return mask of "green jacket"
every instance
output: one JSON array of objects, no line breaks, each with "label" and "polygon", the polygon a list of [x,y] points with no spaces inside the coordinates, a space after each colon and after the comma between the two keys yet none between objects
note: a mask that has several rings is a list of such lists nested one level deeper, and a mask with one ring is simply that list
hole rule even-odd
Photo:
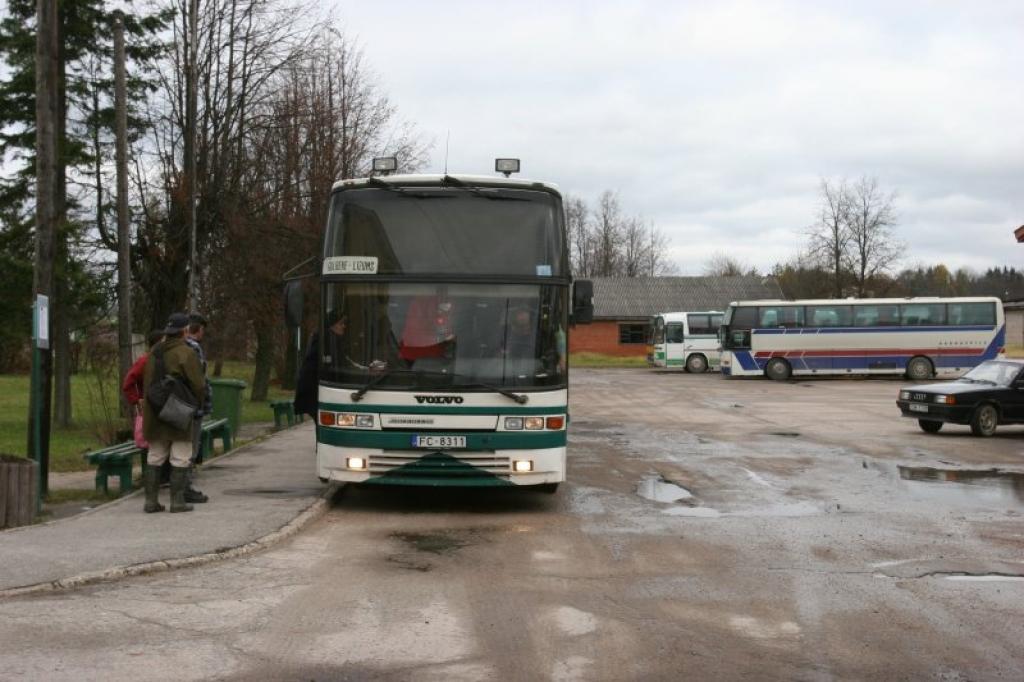
[{"label": "green jacket", "polygon": [[[165,371],[169,374],[173,374],[186,381],[201,406],[205,397],[205,382],[201,365],[198,356],[185,342],[183,336],[166,340],[155,346],[147,361],[144,372],[144,390],[148,393],[149,388],[155,377],[157,352],[162,348]],[[143,420],[144,436],[149,443],[172,441],[192,441],[192,434],[188,431],[180,431],[159,420],[148,400],[144,400]]]}]

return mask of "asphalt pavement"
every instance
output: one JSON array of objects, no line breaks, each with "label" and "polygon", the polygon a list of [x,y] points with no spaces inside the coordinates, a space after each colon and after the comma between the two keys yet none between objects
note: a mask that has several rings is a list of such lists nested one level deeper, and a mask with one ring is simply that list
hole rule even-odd
[{"label": "asphalt pavement", "polygon": [[[326,508],[330,491],[316,478],[313,424],[307,423],[277,433],[216,458],[200,468],[195,485],[210,497],[209,503],[195,505],[194,512],[144,514],[141,490],[72,518],[0,532],[0,596],[57,589],[131,575],[202,563],[254,551],[294,532]],[[162,504],[169,507],[167,487],[160,490]]]}]

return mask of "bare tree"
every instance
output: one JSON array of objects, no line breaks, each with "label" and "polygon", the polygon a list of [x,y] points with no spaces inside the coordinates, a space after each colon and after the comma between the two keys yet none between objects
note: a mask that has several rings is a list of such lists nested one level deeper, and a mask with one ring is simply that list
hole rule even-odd
[{"label": "bare tree", "polygon": [[620,274],[619,270],[622,260],[620,251],[623,240],[623,226],[622,213],[617,194],[607,189],[599,198],[594,218],[593,233],[595,250],[594,257],[594,270],[592,274],[596,276],[612,276]]},{"label": "bare tree", "polygon": [[703,265],[702,271],[705,276],[740,276],[750,272],[754,269],[748,266],[736,258],[722,252],[715,252]]},{"label": "bare tree", "polygon": [[646,225],[641,217],[630,217],[625,220],[622,229],[622,252],[620,261],[622,265],[622,274],[628,277],[635,277],[645,274],[646,254],[648,244]]},{"label": "bare tree", "polygon": [[864,176],[847,191],[847,233],[849,237],[849,245],[846,261],[855,283],[857,296],[862,297],[866,295],[866,284],[878,275],[888,273],[904,252],[906,246],[894,237],[893,230],[897,220],[894,205],[895,193],[883,193],[876,178]]},{"label": "bare tree", "polygon": [[838,298],[843,296],[844,267],[848,258],[848,249],[851,239],[849,226],[851,201],[849,189],[845,180],[831,183],[823,178],[820,185],[821,199],[818,221],[808,229],[809,238],[808,251],[811,258],[826,267],[831,274],[833,296]]},{"label": "bare tree", "polygon": [[579,197],[567,195],[564,202],[565,220],[570,243],[570,253],[571,269],[575,277],[588,277],[592,275],[593,265],[593,242],[589,227],[590,217],[590,212],[585,202]]},{"label": "bare tree", "polygon": [[677,269],[676,264],[668,260],[668,237],[655,226],[650,223],[645,236],[645,249],[643,257],[644,267],[642,274],[650,276],[674,274]]}]

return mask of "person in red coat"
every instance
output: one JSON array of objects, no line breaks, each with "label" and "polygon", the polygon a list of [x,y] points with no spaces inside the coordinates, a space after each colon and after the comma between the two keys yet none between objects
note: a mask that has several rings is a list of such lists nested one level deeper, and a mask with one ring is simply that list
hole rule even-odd
[{"label": "person in red coat", "polygon": [[160,330],[150,331],[147,340],[149,351],[142,354],[134,363],[124,378],[121,389],[126,401],[137,410],[141,410],[144,397],[143,382],[144,368],[149,357],[149,353],[156,344],[163,340],[165,334]]}]

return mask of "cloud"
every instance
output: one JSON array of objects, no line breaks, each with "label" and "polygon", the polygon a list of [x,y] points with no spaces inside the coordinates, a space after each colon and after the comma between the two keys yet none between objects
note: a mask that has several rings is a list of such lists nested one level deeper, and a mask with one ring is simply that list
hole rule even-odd
[{"label": "cloud", "polygon": [[526,176],[554,182],[567,191],[592,201],[603,189],[618,189],[625,209],[653,220],[671,239],[671,254],[683,272],[698,272],[709,254],[722,250],[763,269],[792,255],[800,246],[803,228],[814,220],[819,179],[873,175],[898,194],[899,236],[911,247],[908,259],[979,268],[1022,262],[1010,232],[1024,221],[1024,90],[1019,87],[1024,54],[1007,48],[1024,40],[1024,5],[1013,2],[933,3],[859,3],[854,7],[796,2],[634,3],[588,2],[426,3],[401,0],[382,4],[342,0],[336,4],[350,34],[357,37],[400,112],[438,142],[430,169],[443,168],[446,136],[450,133],[449,171],[490,173],[495,156],[520,156]]}]

